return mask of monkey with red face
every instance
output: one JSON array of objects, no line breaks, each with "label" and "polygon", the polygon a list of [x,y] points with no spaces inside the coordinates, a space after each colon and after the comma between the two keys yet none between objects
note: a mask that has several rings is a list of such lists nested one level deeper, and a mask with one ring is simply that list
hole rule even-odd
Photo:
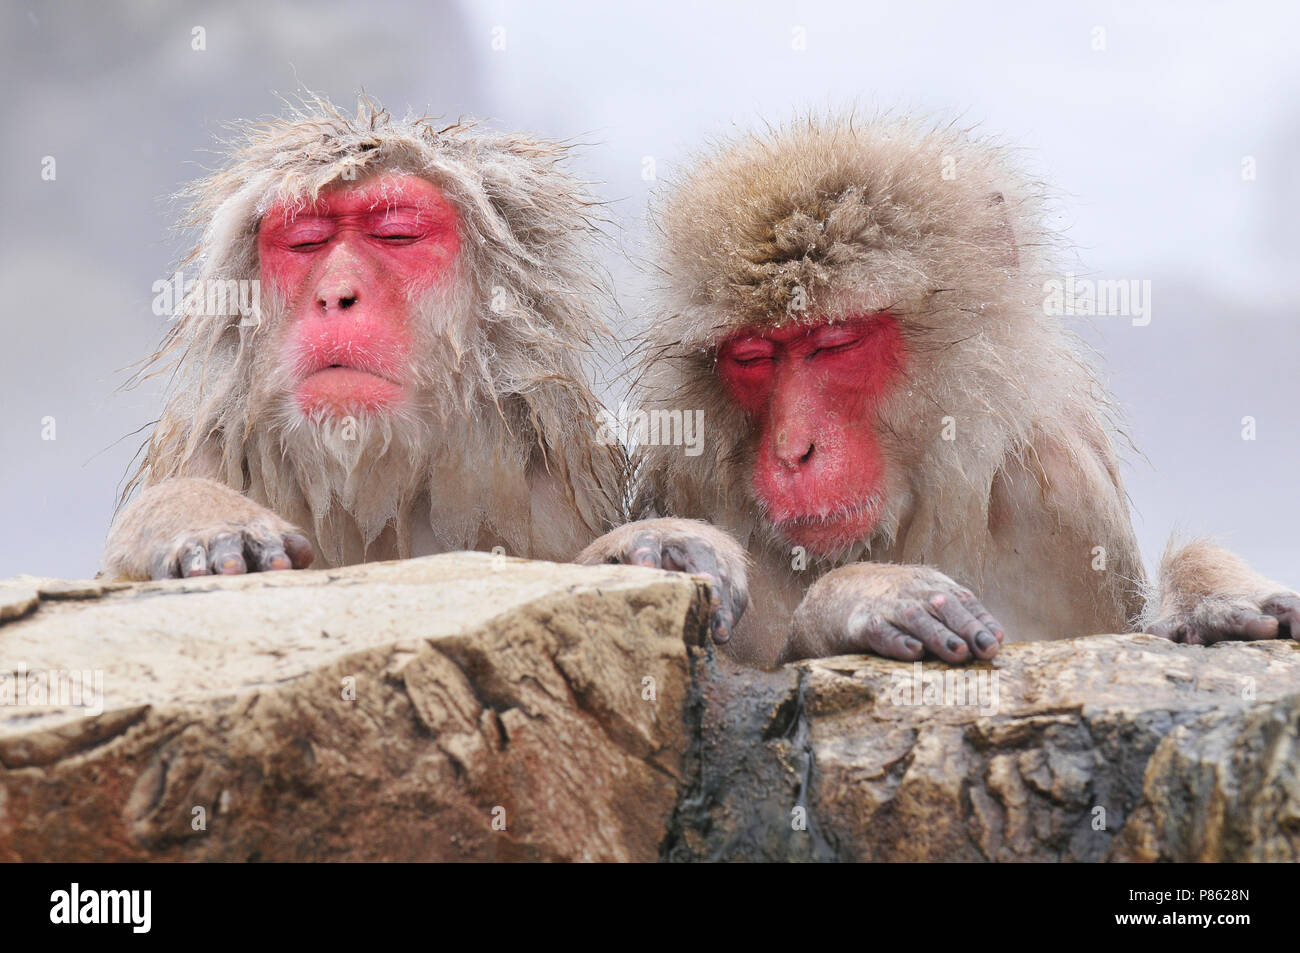
[{"label": "monkey with red face", "polygon": [[662,515],[617,529],[586,548],[579,560],[627,562],[702,573],[715,582],[715,638],[737,660],[763,666],[803,657],[866,651],[907,661],[929,655],[951,663],[993,658],[1003,642],[1127,631],[1134,625],[1190,643],[1300,635],[1300,595],[1258,575],[1235,555],[1203,541],[1170,550],[1162,562],[1158,592],[1147,586],[1118,470],[1111,406],[1076,340],[1045,304],[1045,281],[1060,274],[1042,220],[1041,197],[995,149],[950,128],[929,129],[908,121],[810,120],[724,146],[697,164],[660,210],[659,289],[639,377],[645,412],[703,409],[708,452],[691,456],[672,444],[640,447],[637,491],[642,511]]},{"label": "monkey with red face", "polygon": [[561,166],[566,151],[552,142],[424,119],[398,120],[364,98],[353,117],[317,100],[281,122],[245,127],[224,168],[192,187],[192,225],[201,235],[186,263],[199,269],[195,288],[249,281],[261,291],[243,314],[211,306],[211,297],[190,293],[150,367],[174,375],[167,403],[130,486],[142,488],[110,530],[104,560],[107,574],[132,579],[252,572],[498,547],[513,555],[564,561],[619,520],[624,461],[619,450],[598,440],[597,400],[589,389],[583,360],[608,334],[598,313],[606,294],[594,271],[592,202]]}]

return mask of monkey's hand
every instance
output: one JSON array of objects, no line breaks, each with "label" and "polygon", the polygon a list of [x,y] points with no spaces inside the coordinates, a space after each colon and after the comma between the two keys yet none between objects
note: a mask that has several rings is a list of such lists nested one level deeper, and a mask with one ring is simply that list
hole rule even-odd
[{"label": "monkey's hand", "polygon": [[293,525],[229,487],[207,478],[171,478],[145,490],[124,510],[109,533],[104,560],[108,575],[129,579],[155,579],[307,568],[315,557],[309,540]]},{"label": "monkey's hand", "polygon": [[582,564],[619,563],[684,572],[703,577],[711,584],[711,635],[719,645],[729,641],[748,604],[745,550],[730,535],[702,521],[671,518],[661,518],[632,522],[597,539],[579,554],[574,562]]},{"label": "monkey's hand", "polygon": [[1147,633],[1185,644],[1208,645],[1222,641],[1263,640],[1285,637],[1300,639],[1300,593],[1283,590],[1266,594],[1257,594],[1235,597],[1208,597],[1185,611],[1163,614],[1144,628]]},{"label": "monkey's hand", "polygon": [[794,614],[791,636],[782,661],[866,652],[898,660],[918,660],[928,651],[947,663],[993,658],[1004,638],[1003,628],[971,592],[943,574],[927,566],[859,563],[829,571],[810,587]]},{"label": "monkey's hand", "polygon": [[1185,644],[1206,645],[1222,641],[1259,640],[1286,637],[1300,639],[1300,594],[1257,573],[1239,556],[1206,540],[1195,540],[1180,548],[1170,545],[1161,561],[1158,608],[1144,629],[1147,633]]}]

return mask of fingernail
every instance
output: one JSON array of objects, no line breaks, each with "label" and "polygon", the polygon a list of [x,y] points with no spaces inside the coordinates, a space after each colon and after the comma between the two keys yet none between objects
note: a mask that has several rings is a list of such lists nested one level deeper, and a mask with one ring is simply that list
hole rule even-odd
[{"label": "fingernail", "polygon": [[996,645],[996,641],[992,635],[986,631],[981,631],[976,637],[976,643],[979,648],[986,651]]},{"label": "fingernail", "polygon": [[947,640],[946,645],[949,650],[953,652],[959,651],[965,644],[959,639],[954,637]]}]

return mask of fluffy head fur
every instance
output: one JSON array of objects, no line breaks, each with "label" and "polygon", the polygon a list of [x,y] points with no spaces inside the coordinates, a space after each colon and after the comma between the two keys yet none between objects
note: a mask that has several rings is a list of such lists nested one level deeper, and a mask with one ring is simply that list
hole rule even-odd
[{"label": "fluffy head fur", "polygon": [[[639,378],[647,407],[705,408],[706,453],[689,458],[676,447],[645,447],[638,460],[643,508],[680,516],[710,519],[736,532],[747,545],[765,544],[786,563],[790,546],[766,535],[750,482],[752,451],[741,438],[751,430],[742,412],[726,400],[714,368],[716,344],[735,328],[827,320],[886,309],[899,319],[910,354],[905,377],[879,407],[877,425],[887,462],[888,502],[875,536],[841,557],[935,564],[972,581],[980,579],[991,483],[1010,459],[1032,457],[1035,440],[1055,434],[1057,422],[1093,417],[1090,428],[1108,434],[1109,406],[1075,340],[1058,318],[1044,314],[1044,278],[1057,277],[1039,189],[1014,170],[1002,149],[953,129],[899,119],[807,118],[772,131],[722,143],[690,170],[657,210],[659,288]],[[955,417],[957,444],[940,439],[947,416]]]},{"label": "fluffy head fur", "polygon": [[[353,117],[320,100],[308,102],[281,121],[241,126],[224,166],[186,191],[191,211],[182,224],[200,230],[198,242],[181,266],[196,267],[202,283],[259,278],[256,234],[263,215],[278,201],[310,203],[330,184],[391,172],[422,176],[440,189],[459,211],[461,255],[454,286],[416,303],[418,318],[408,377],[416,397],[408,412],[396,418],[359,419],[349,440],[341,440],[327,421],[304,423],[289,401],[280,353],[287,333],[281,303],[264,286],[260,316],[209,315],[189,301],[145,371],[173,373],[165,411],[125,492],[178,475],[208,476],[241,490],[311,533],[327,564],[411,554],[411,531],[426,521],[441,549],[475,548],[486,539],[502,542],[511,554],[564,559],[618,520],[622,466],[617,449],[596,442],[598,404],[586,382],[584,358],[609,335],[597,311],[609,296],[595,269],[593,203],[561,166],[567,149],[556,143],[422,118],[399,120],[365,97]],[[549,480],[574,517],[564,529],[532,525],[530,481]]]}]

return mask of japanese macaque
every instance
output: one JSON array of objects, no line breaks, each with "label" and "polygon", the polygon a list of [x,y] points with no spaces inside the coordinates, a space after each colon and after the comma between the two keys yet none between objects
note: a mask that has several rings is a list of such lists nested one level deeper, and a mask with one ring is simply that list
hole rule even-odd
[{"label": "japanese macaque", "polygon": [[758,665],[861,651],[909,661],[928,655],[952,663],[993,658],[1003,642],[1128,631],[1134,626],[1190,643],[1300,635],[1300,596],[1258,575],[1233,554],[1201,540],[1166,554],[1155,593],[1148,589],[1117,464],[1114,413],[1079,344],[1045,302],[1045,280],[1061,276],[1038,190],[1016,173],[1000,150],[950,128],[929,129],[908,121],[812,120],[724,145],[698,163],[660,208],[658,273],[662,275],[638,376],[644,414],[704,410],[705,451],[692,456],[647,426],[637,461],[640,512],[662,516],[624,526],[589,546],[580,560],[626,562],[699,572],[715,581],[715,639],[736,660]]},{"label": "japanese macaque", "polygon": [[[148,366],[173,375],[166,406],[126,492],[142,488],[111,529],[104,558],[106,574],[133,579],[237,573],[351,563],[460,549],[502,549],[512,555],[565,561],[620,519],[625,461],[618,447],[599,441],[598,404],[587,382],[586,359],[607,336],[599,308],[610,299],[594,265],[592,202],[561,166],[566,150],[555,143],[421,118],[399,121],[365,98],[352,118],[320,100],[306,104],[284,121],[244,127],[224,167],[189,190],[198,243],[182,266],[198,270],[174,325]],[[229,289],[241,307],[213,306],[213,289]]]}]

